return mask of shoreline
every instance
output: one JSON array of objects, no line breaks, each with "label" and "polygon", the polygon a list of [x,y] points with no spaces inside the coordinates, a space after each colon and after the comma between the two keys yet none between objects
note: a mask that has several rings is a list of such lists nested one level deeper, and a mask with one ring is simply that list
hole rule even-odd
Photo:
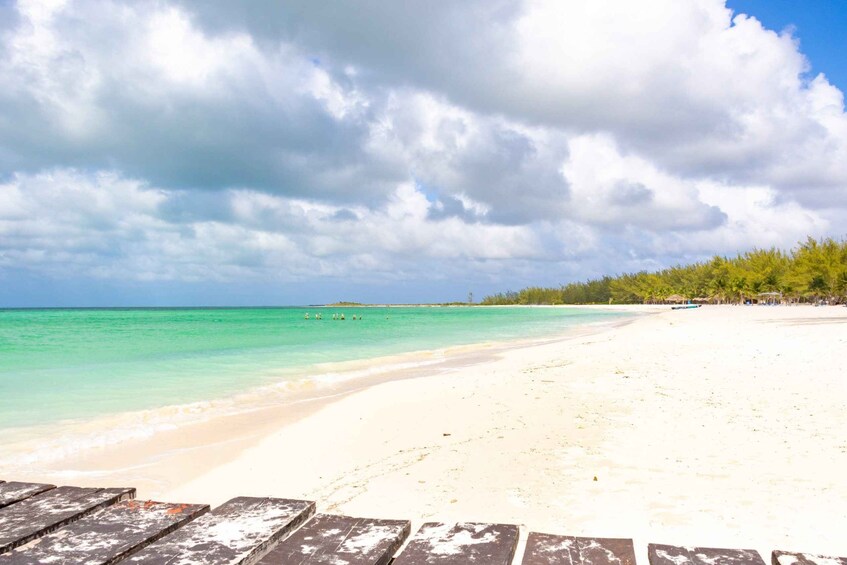
[{"label": "shoreline", "polygon": [[554,334],[526,338],[455,345],[438,349],[414,351],[374,358],[320,364],[301,378],[250,388],[229,397],[109,415],[79,422],[60,423],[22,429],[29,437],[15,442],[15,430],[5,430],[5,455],[0,461],[0,475],[16,476],[23,474],[29,480],[58,483],[71,482],[85,486],[100,485],[105,480],[116,483],[131,482],[143,497],[154,498],[196,477],[211,465],[221,464],[277,429],[290,425],[347,396],[386,382],[426,377],[489,361],[504,351],[566,340],[625,324],[657,309],[648,307],[615,307],[601,306],[596,309],[632,312],[631,316],[576,325]]},{"label": "shoreline", "polygon": [[[518,315],[522,320],[510,327],[510,315],[482,316],[482,324],[467,323],[457,331],[456,317],[422,317],[427,323],[417,324],[415,309],[403,307],[397,323],[389,312],[365,326],[356,326],[353,333],[341,325],[326,326],[302,321],[306,307],[263,309],[280,310],[281,314],[251,316],[253,333],[241,343],[231,340],[220,349],[183,337],[176,347],[166,339],[158,343],[149,335],[169,335],[183,319],[165,320],[161,331],[141,334],[142,346],[153,354],[133,356],[135,345],[131,330],[117,333],[126,337],[114,344],[101,344],[103,337],[92,331],[82,337],[62,335],[61,324],[52,324],[53,318],[15,318],[2,329],[14,343],[16,334],[30,331],[26,324],[48,324],[60,328],[28,349],[12,350],[11,366],[0,372],[0,387],[11,392],[0,404],[10,409],[0,417],[0,444],[29,434],[35,438],[52,433],[53,429],[120,414],[153,412],[165,408],[183,407],[189,410],[245,396],[265,388],[271,392],[311,380],[327,380],[337,373],[383,371],[387,364],[413,363],[461,347],[543,338],[560,332],[558,316],[566,327],[585,323],[580,317],[604,318],[610,313],[608,308],[564,307],[559,314]],[[15,402],[15,381],[26,383],[29,377],[34,378],[32,397],[22,396],[23,404]],[[214,312],[221,308],[81,308],[61,310],[153,310],[157,311],[208,310]],[[197,319],[210,339],[218,339],[222,330],[208,330],[222,321],[208,316]],[[67,366],[60,361],[66,338],[70,338],[67,347],[71,359]],[[302,337],[264,339],[280,330]],[[46,403],[36,403],[40,389],[55,390],[54,397],[42,395]],[[128,347],[128,359],[105,353]],[[139,323],[157,324],[163,317],[147,317]],[[132,320],[128,318],[103,318],[104,324]],[[40,362],[34,353],[60,362]],[[443,336],[438,326],[445,319],[448,330]],[[65,410],[65,406],[85,406],[89,409]],[[123,380],[134,384],[113,386],[109,384]],[[399,325],[400,335],[392,335],[393,325]],[[87,319],[79,318],[74,322],[89,325]],[[229,318],[230,326],[238,324],[237,318]],[[425,329],[430,321],[435,321],[434,329]],[[627,313],[627,307],[610,310]],[[157,385],[148,390],[145,381]],[[66,401],[79,397],[80,404]],[[104,385],[103,393],[92,387]],[[76,394],[89,389],[93,394]],[[285,315],[298,309],[301,314]]]},{"label": "shoreline", "polygon": [[[661,306],[655,315],[624,318],[613,327],[551,341],[470,354],[465,363],[424,368],[420,374],[371,381],[334,396],[290,405],[286,421],[277,413],[255,413],[218,422],[219,428],[181,428],[159,436],[148,444],[148,465],[139,468],[121,464],[143,453],[129,444],[77,464],[87,475],[53,474],[50,482],[138,486],[140,498],[217,504],[237,495],[314,499],[320,511],[370,517],[413,519],[413,528],[428,520],[514,523],[527,530],[582,536],[633,538],[639,556],[648,542],[707,547],[747,547],[766,555],[773,549],[847,555],[847,443],[843,432],[847,427],[847,376],[842,359],[847,343],[847,312],[843,308],[710,306],[677,312]],[[186,442],[198,446],[190,451],[178,447]]]}]

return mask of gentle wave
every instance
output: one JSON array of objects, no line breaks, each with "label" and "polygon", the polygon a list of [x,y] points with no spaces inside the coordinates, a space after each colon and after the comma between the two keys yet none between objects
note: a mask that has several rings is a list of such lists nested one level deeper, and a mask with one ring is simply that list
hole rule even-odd
[{"label": "gentle wave", "polygon": [[[185,401],[179,398],[162,406],[127,408],[117,403],[110,412],[0,429],[0,472],[8,470],[19,473],[122,444],[149,439],[160,433],[176,430],[216,418],[236,415],[336,395],[341,388],[382,375],[413,371],[436,365],[459,354],[480,352],[492,347],[547,340],[557,336],[620,321],[621,315],[572,313],[538,309],[534,311],[523,310],[517,313],[503,310],[472,312],[474,322],[484,321],[490,325],[487,332],[455,332],[456,313],[434,310],[442,320],[425,329],[430,332],[447,326],[446,334],[430,341],[444,343],[443,347],[414,349],[415,345],[428,342],[408,329],[409,323],[432,322],[433,317],[422,317],[417,310],[407,315],[406,326],[385,324],[381,334],[366,342],[344,342],[347,351],[361,343],[360,359],[333,359],[337,354],[330,348],[310,357],[310,363],[298,358],[299,367],[288,363],[274,370],[271,363],[264,367],[261,378],[247,374],[230,389],[219,387],[214,383],[189,375],[191,385],[217,391],[212,397]],[[402,326],[413,339],[386,344]],[[147,394],[143,383],[121,391],[124,395]],[[239,331],[250,321],[249,316],[242,316],[236,328],[226,330],[232,333]],[[489,312],[498,312],[497,326],[492,325]],[[510,328],[499,327],[511,320],[515,322]],[[204,316],[224,316],[213,312],[203,312]],[[316,358],[329,358],[330,362],[314,362]],[[163,338],[157,337],[151,344],[163,343]],[[85,343],[79,349],[98,346]],[[241,373],[251,370],[246,366],[239,369]],[[536,319],[537,311],[546,313]],[[66,402],[75,402],[71,394]],[[395,309],[390,314],[400,318]],[[251,357],[249,350],[241,357]],[[102,322],[106,332],[109,324]],[[325,342],[314,346],[326,347]],[[370,310],[368,316],[376,318]],[[531,325],[539,319],[541,324]]]},{"label": "gentle wave", "polygon": [[121,413],[84,421],[70,420],[51,425],[9,429],[0,432],[0,444],[4,445],[3,453],[0,457],[0,469],[28,467],[63,460],[89,450],[111,447],[128,441],[149,439],[158,433],[179,429],[184,426],[202,423],[216,418],[248,413],[271,407],[311,400],[333,395],[333,386],[350,381],[361,381],[370,377],[426,367],[441,363],[447,355],[447,350],[436,350],[368,360],[328,364],[334,369],[295,379],[282,381],[253,388],[226,398],[172,405],[151,409]]}]

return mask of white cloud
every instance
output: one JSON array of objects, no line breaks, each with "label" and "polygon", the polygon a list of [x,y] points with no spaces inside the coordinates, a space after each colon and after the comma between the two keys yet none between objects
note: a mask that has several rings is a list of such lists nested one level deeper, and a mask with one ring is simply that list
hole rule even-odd
[{"label": "white cloud", "polygon": [[698,191],[703,201],[719,207],[727,213],[728,221],[718,229],[695,235],[696,240],[687,242],[687,246],[697,246],[706,254],[712,249],[719,249],[728,254],[756,247],[763,248],[776,247],[787,248],[811,235],[817,237],[833,233],[834,222],[826,218],[821,212],[806,208],[793,201],[779,200],[774,189],[764,186],[730,186],[706,181],[698,184]]},{"label": "white cloud", "polygon": [[[356,207],[353,211],[337,206],[243,190],[229,190],[218,194],[219,205],[230,212],[217,219],[195,218],[185,221],[169,213],[168,203],[187,194],[160,189],[110,173],[89,175],[72,170],[60,170],[33,176],[18,175],[0,187],[0,248],[3,252],[0,268],[23,264],[42,274],[144,280],[232,280],[268,277],[275,280],[296,280],[318,274],[324,276],[348,275],[351,280],[372,278],[373,272],[361,272],[361,267],[391,272],[399,267],[418,276],[426,276],[434,261],[538,258],[538,244],[530,228],[465,223],[455,217],[433,221],[427,216],[432,203],[411,183],[399,185],[382,208]],[[351,213],[348,219],[340,211]]]},{"label": "white cloud", "polygon": [[847,215],[847,125],[842,93],[822,76],[806,76],[809,66],[794,37],[766,29],[754,18],[732,14],[721,0],[573,2],[551,0],[473,1],[436,6],[389,2],[323,4],[303,1],[234,3],[217,1],[23,0],[0,8],[0,151],[0,269],[21,269],[57,277],[73,273],[120,280],[304,280],[353,274],[365,283],[471,276],[529,281],[535,276],[570,278],[689,260],[757,245],[789,246],[807,234],[820,235],[836,228]]},{"label": "white cloud", "polygon": [[576,136],[569,141],[570,156],[563,166],[563,174],[570,184],[572,192],[572,210],[575,218],[589,224],[610,227],[634,227],[653,232],[708,230],[720,227],[726,220],[726,215],[718,206],[710,206],[702,201],[694,182],[672,176],[659,170],[651,163],[637,156],[622,156],[609,136]]}]

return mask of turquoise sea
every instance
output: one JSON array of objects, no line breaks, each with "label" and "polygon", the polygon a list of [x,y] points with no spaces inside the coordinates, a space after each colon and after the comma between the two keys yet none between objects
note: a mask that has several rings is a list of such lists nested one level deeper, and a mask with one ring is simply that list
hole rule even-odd
[{"label": "turquoise sea", "polygon": [[[320,373],[320,364],[344,362],[473,343],[541,337],[563,332],[574,326],[613,319],[624,314],[596,310],[559,308],[408,307],[322,308],[152,309],[50,309],[0,310],[0,431],[95,418],[106,415],[216,399],[261,386]],[[333,321],[331,315],[343,313],[346,319]],[[319,311],[323,319],[314,319]]]}]

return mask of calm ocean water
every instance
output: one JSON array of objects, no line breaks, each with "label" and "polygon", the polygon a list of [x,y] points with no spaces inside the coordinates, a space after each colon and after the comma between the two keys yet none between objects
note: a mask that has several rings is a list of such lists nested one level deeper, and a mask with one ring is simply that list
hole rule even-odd
[{"label": "calm ocean water", "polygon": [[[622,314],[603,311],[553,308],[394,307],[376,308],[140,309],[0,310],[0,430],[40,425],[220,398],[256,387],[315,373],[317,364],[349,361],[486,341],[537,337],[562,332],[573,326],[608,320]],[[332,313],[345,313],[346,321],[332,321]],[[321,312],[323,320],[314,320],[315,312]]]}]

